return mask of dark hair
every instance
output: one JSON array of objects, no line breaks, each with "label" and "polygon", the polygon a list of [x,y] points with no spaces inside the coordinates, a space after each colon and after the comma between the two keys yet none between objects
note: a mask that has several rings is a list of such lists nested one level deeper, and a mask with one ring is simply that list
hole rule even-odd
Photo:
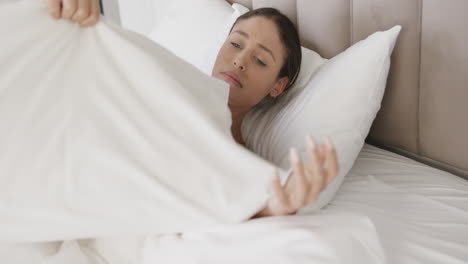
[{"label": "dark hair", "polygon": [[[282,97],[296,81],[299,74],[302,56],[301,48],[299,36],[295,26],[290,19],[275,8],[258,8],[250,11],[238,17],[231,28],[230,32],[239,21],[257,16],[261,16],[272,20],[276,25],[280,35],[280,38],[286,48],[287,52],[286,60],[279,73],[278,78],[288,77],[289,81],[282,94],[277,97]],[[258,105],[261,106],[273,104],[278,98],[274,98],[267,95]]]}]

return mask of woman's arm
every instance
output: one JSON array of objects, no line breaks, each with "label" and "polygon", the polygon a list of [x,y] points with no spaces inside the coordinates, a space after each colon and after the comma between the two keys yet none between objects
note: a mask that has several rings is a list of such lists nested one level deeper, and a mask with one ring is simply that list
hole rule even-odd
[{"label": "woman's arm", "polygon": [[[273,196],[268,202],[266,207],[253,216],[253,218],[269,216],[274,216],[294,214],[300,209],[317,200],[321,191],[331,182],[338,173],[339,169],[337,159],[336,151],[331,142],[327,137],[326,143],[316,146],[314,141],[309,137],[306,138],[308,152],[310,157],[310,164],[304,165],[296,149],[291,149],[290,156],[290,162],[293,169],[292,175],[287,178],[286,184],[282,187],[277,170],[273,185],[275,192]],[[324,166],[326,161],[327,167]]]},{"label": "woman's arm", "polygon": [[47,0],[50,15],[54,18],[58,19],[62,18],[71,20],[80,24],[80,26],[87,27],[95,25],[99,20],[100,15],[100,11],[99,0]]}]

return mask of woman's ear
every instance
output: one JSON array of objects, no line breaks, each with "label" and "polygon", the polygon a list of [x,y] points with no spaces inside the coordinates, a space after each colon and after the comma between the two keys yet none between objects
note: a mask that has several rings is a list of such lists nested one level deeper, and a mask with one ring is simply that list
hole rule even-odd
[{"label": "woman's ear", "polygon": [[289,81],[289,79],[286,75],[285,77],[279,78],[275,83],[273,89],[269,92],[270,96],[275,97],[279,96],[285,89]]}]

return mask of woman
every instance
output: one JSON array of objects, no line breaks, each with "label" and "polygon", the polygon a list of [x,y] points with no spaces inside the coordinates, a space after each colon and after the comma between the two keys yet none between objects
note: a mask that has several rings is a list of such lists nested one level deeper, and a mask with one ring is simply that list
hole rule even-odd
[{"label": "woman", "polygon": [[[228,104],[232,114],[232,122],[231,131],[235,141],[244,145],[241,135],[241,124],[246,114],[254,107],[266,107],[270,104],[274,103],[274,99],[285,93],[294,83],[299,73],[301,61],[301,49],[298,34],[292,22],[285,16],[275,9],[269,8],[261,8],[249,12],[239,17],[234,24],[228,37],[219,52],[211,76],[227,81],[230,85]],[[319,194],[331,181],[338,173],[338,165],[335,151],[329,139],[323,144],[316,146],[311,138],[307,136],[306,141],[311,163],[304,165],[295,147],[290,150],[290,162],[293,169],[284,186],[280,185],[278,172],[273,183],[275,194],[268,202],[266,207],[257,213],[255,217],[273,216],[293,214],[298,210],[317,199]],[[48,0],[49,10],[52,17],[69,19],[78,23],[84,27],[94,26],[98,21],[100,12],[98,0]]]}]

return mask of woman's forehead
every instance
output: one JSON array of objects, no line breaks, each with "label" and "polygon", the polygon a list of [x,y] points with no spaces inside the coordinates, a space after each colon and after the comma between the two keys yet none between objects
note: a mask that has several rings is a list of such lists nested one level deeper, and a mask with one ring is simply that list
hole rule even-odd
[{"label": "woman's forehead", "polygon": [[274,22],[270,19],[264,17],[256,16],[252,17],[238,21],[234,27],[232,31],[239,30],[244,32],[253,37],[257,37],[268,38],[273,40],[279,40],[279,33],[277,27]]},{"label": "woman's forehead", "polygon": [[274,21],[270,19],[259,16],[252,17],[242,20],[238,21],[231,31],[231,35],[238,35],[243,38],[256,42],[268,48],[277,56],[281,54],[285,54],[285,48],[280,38],[279,30]]}]

